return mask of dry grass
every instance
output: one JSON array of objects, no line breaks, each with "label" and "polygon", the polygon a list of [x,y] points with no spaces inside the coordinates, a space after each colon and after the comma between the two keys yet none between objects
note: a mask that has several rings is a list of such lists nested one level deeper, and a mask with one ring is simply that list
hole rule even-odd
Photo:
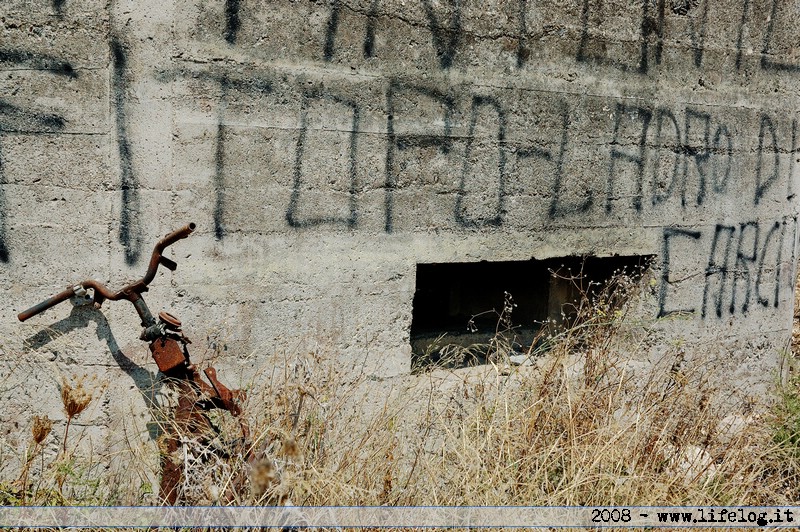
[{"label": "dry grass", "polygon": [[[678,346],[653,365],[644,368],[623,357],[617,346],[625,320],[624,309],[612,295],[634,288],[629,284],[600,295],[591,305],[583,305],[571,326],[547,341],[547,353],[537,357],[534,366],[509,368],[499,365],[455,371],[433,371],[379,397],[352,386],[318,385],[315,378],[293,372],[262,401],[265,441],[275,432],[292,436],[300,455],[280,463],[283,477],[279,485],[296,503],[311,505],[633,505],[774,504],[798,501],[797,434],[793,425],[800,426],[794,382],[774,416],[744,418],[737,412],[723,410],[727,392],[718,385],[725,375],[712,373],[701,361],[687,362]],[[295,364],[316,368],[309,374],[325,374],[324,361],[314,355],[296,358]]]},{"label": "dry grass", "polygon": [[[747,417],[725,408],[724,369],[703,365],[702,357],[686,357],[680,347],[670,348],[656,364],[641,364],[623,353],[634,351],[621,294],[638,289],[632,279],[622,276],[612,288],[579,305],[574,319],[562,330],[549,329],[530,351],[532,365],[514,366],[495,356],[486,366],[455,370],[433,368],[424,374],[376,383],[363,377],[344,383],[333,361],[318,353],[287,356],[270,362],[251,384],[244,414],[251,423],[253,460],[246,460],[237,421],[220,412],[213,416],[219,432],[213,439],[186,435],[181,457],[186,472],[180,500],[185,504],[415,505],[763,505],[796,504],[800,499],[800,399],[794,379],[781,391],[774,412]],[[36,483],[26,479],[1,484],[4,504],[66,502],[52,494],[66,491],[57,482],[80,482],[80,476],[58,476],[59,460],[45,465],[42,442],[49,436],[42,418],[34,427],[33,456],[43,456]],[[71,456],[72,471],[79,469],[78,456]],[[503,339],[495,338],[492,346],[503,346]]]}]

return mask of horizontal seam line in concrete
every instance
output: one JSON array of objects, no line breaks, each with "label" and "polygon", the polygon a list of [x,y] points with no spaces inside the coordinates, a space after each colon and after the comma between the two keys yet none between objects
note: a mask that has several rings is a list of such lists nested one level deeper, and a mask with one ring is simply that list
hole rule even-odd
[{"label": "horizontal seam line in concrete", "polygon": [[[500,85],[475,82],[475,78],[466,74],[462,77],[473,82],[465,82],[458,79],[454,80],[452,74],[446,78],[453,87],[463,86],[504,90],[515,90],[538,93],[589,97],[612,100],[651,101],[656,98],[649,98],[645,96],[602,94],[583,91],[574,91],[549,89],[542,87],[526,87],[518,83],[514,84]],[[354,77],[365,78],[372,80],[386,80],[387,84],[396,77],[379,73],[363,73],[353,74],[350,69],[329,64],[322,67],[313,61],[311,68],[327,75],[342,75],[342,79],[350,79]],[[764,106],[742,104],[734,105],[702,101],[671,101],[664,104],[692,105],[702,107],[762,110]],[[307,75],[310,65],[293,63],[291,68],[285,70]],[[175,58],[182,61],[204,64],[212,61],[191,60],[187,58]],[[436,83],[436,78],[421,81],[422,84]],[[271,63],[275,69],[283,68],[280,63]],[[773,110],[785,112],[785,107],[771,109]],[[401,79],[416,79],[411,76],[405,75]],[[520,78],[504,78],[510,81],[515,81]],[[657,86],[659,91],[663,91],[664,87]],[[645,89],[653,88],[646,84]],[[265,70],[271,70],[268,66]]]},{"label": "horizontal seam line in concrete", "polygon": [[0,134],[38,135],[62,135],[85,136],[99,136],[108,135],[111,133],[105,132],[77,131],[53,131],[31,130],[8,129],[0,128]]}]

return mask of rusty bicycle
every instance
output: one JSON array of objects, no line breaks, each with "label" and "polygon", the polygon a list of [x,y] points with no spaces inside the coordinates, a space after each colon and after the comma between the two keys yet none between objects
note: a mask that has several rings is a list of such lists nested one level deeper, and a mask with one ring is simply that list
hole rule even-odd
[{"label": "rusty bicycle", "polygon": [[[191,360],[188,347],[192,342],[183,334],[181,321],[171,313],[163,311],[155,318],[142,297],[155,277],[160,265],[174,272],[178,263],[163,255],[166,248],[189,236],[196,228],[194,222],[168,234],[155,244],[146,272],[143,277],[114,291],[98,281],[90,279],[74,285],[17,315],[22,322],[58,304],[71,299],[77,304],[88,304],[99,310],[104,302],[126,300],[132,304],[141,320],[142,330],[140,339],[148,344],[153,359],[168,385],[177,392],[177,405],[173,407],[171,422],[165,424],[161,444],[159,497],[162,504],[171,505],[178,503],[182,484],[185,479],[184,465],[177,455],[188,434],[196,436],[210,445],[220,432],[208,414],[214,410],[228,411],[237,421],[242,435],[235,444],[246,462],[252,454],[249,426],[242,415],[242,405],[246,394],[241,390],[228,388],[218,380],[216,369],[209,365],[201,371]],[[244,479],[240,475],[231,484],[243,483]]]}]

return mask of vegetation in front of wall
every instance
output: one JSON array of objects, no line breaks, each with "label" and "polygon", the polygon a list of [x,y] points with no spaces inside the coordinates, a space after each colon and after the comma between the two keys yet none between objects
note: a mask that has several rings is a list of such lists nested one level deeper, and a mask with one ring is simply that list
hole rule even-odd
[{"label": "vegetation in front of wall", "polygon": [[74,420],[80,417],[94,399],[103,394],[105,385],[83,376],[74,375],[70,378],[61,378],[60,397],[65,420],[61,442],[56,448],[56,452],[46,456],[55,422],[46,416],[33,415],[31,419],[31,437],[25,450],[20,473],[12,480],[0,481],[0,504],[7,505],[101,505],[105,503],[107,491],[102,474],[103,466],[92,453],[75,454],[79,438],[70,439],[70,428]]},{"label": "vegetation in front of wall", "polygon": [[[412,373],[418,374],[437,369],[453,369],[488,364],[504,366],[529,364],[544,355],[569,337],[572,349],[578,349],[580,342],[590,341],[597,328],[625,322],[630,324],[624,303],[632,299],[639,290],[642,279],[649,267],[649,259],[637,266],[619,268],[610,273],[610,277],[602,282],[589,280],[585,275],[583,264],[577,272],[565,267],[548,271],[552,282],[568,285],[574,297],[561,303],[559,316],[533,323],[536,333],[530,336],[531,323],[526,328],[515,322],[515,311],[517,305],[512,294],[504,291],[502,307],[485,311],[470,318],[466,325],[468,335],[460,335],[463,340],[456,342],[446,333],[427,344],[423,353],[412,355]],[[496,325],[492,334],[483,336],[475,325],[476,319],[492,316]],[[464,344],[463,338],[471,334],[476,341]]]},{"label": "vegetation in front of wall", "polygon": [[[218,433],[212,438],[185,434],[179,459],[186,470],[179,499],[180,504],[408,505],[796,505],[800,499],[800,394],[796,377],[777,391],[773,410],[745,415],[729,401],[724,368],[707,362],[701,353],[687,354],[679,344],[664,348],[658,360],[643,362],[630,353],[644,350],[647,328],[628,319],[624,294],[633,294],[648,283],[618,276],[612,286],[578,302],[568,322],[547,332],[526,354],[531,362],[515,366],[503,357],[509,339],[495,338],[490,364],[463,369],[432,368],[418,375],[385,381],[380,394],[367,376],[347,382],[324,351],[272,357],[249,387],[244,416],[250,421],[253,454],[241,448],[239,425],[222,411],[214,421]],[[102,391],[100,386],[71,381],[62,385],[63,423],[33,414],[27,425],[29,444],[17,470],[0,482],[2,504],[158,504],[152,484],[120,482],[120,471],[152,479],[153,466],[141,463],[142,449],[132,444],[128,451],[100,458],[79,445],[83,433],[71,428]],[[99,463],[126,462],[126,468],[102,468]],[[498,326],[498,336],[514,329],[509,321]],[[130,485],[130,494],[119,490]]]}]

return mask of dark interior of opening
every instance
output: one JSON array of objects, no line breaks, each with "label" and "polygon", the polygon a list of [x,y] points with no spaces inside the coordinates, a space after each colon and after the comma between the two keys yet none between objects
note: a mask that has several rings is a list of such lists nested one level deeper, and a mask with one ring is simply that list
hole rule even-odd
[{"label": "dark interior of opening", "polygon": [[[617,256],[612,257],[568,257],[539,260],[495,262],[417,264],[416,281],[411,327],[412,369],[419,370],[432,365],[454,367],[484,363],[480,356],[440,364],[439,346],[453,345],[466,347],[488,343],[498,330],[513,324],[514,350],[524,352],[545,323],[561,323],[565,317],[569,318],[575,302],[590,286],[595,287],[604,284],[617,273],[624,272],[635,277],[641,275],[653,256]],[[509,322],[502,322],[503,309],[510,301],[513,305]]]}]

